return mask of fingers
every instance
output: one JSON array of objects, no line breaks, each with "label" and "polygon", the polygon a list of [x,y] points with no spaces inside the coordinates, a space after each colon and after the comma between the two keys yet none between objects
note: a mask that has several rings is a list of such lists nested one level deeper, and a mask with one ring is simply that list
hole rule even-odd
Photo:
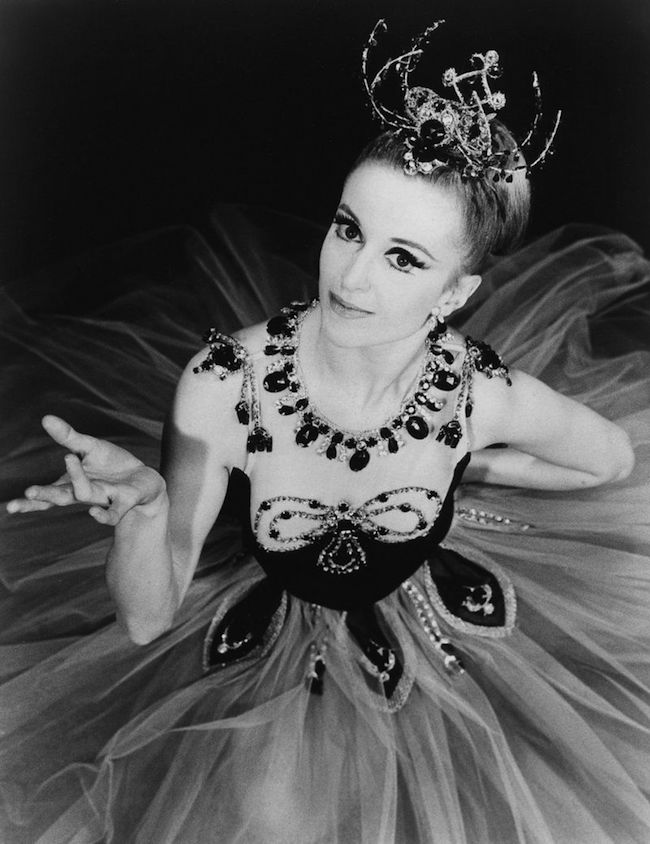
[{"label": "fingers", "polygon": [[84,455],[88,453],[95,442],[95,438],[85,434],[78,432],[64,420],[59,417],[52,415],[45,415],[41,423],[45,431],[54,441],[75,453]]},{"label": "fingers", "polygon": [[32,512],[37,511],[41,511],[49,509],[56,505],[43,501],[31,501],[24,499],[16,499],[9,501],[6,505],[7,512],[11,514]]},{"label": "fingers", "polygon": [[134,487],[123,485],[115,487],[104,485],[107,494],[109,506],[105,508],[97,505],[92,506],[89,510],[89,514],[97,521],[102,524],[112,526],[116,526],[126,514],[138,504],[138,499],[137,492]]},{"label": "fingers", "polygon": [[76,501],[89,503],[93,502],[93,487],[81,464],[79,458],[73,454],[68,454],[65,458],[65,463],[68,475],[73,489],[74,497]]},{"label": "fingers", "polygon": [[45,486],[32,486],[25,490],[24,497],[9,501],[6,506],[7,512],[11,514],[31,512],[49,509],[54,506],[65,506],[75,503],[74,495],[71,485],[65,485],[58,483]]},{"label": "fingers", "polygon": [[79,503],[99,505],[107,505],[111,502],[102,481],[91,482],[83,469],[77,455],[68,454],[65,459],[67,472],[52,484],[44,485],[32,485],[25,490],[24,498],[11,501],[7,503],[7,512],[12,513],[32,512],[38,510],[46,510],[53,506],[61,507]]}]

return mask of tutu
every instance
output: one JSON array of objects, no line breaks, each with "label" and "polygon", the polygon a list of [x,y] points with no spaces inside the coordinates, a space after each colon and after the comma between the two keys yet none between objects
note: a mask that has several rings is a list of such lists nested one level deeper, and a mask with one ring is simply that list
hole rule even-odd
[{"label": "tutu", "polygon": [[[492,344],[506,360],[621,424],[631,436],[638,459],[633,474],[623,481],[588,490],[551,492],[462,483],[456,492],[456,517],[442,546],[496,574],[517,623],[493,636],[447,614],[422,570],[375,606],[380,626],[400,648],[404,672],[392,707],[379,692],[367,659],[340,612],[287,596],[261,647],[241,661],[204,672],[204,639],[214,617],[221,618],[263,579],[263,571],[248,551],[232,495],[206,541],[197,573],[171,630],[146,646],[135,646],[117,629],[102,570],[112,534],[79,508],[13,516],[2,511],[1,743],[2,840],[9,843],[224,844],[411,844],[641,844],[650,840],[650,710],[648,694],[650,571],[650,353],[646,347],[650,300],[649,267],[634,243],[618,233],[574,226],[553,233],[489,267],[477,298],[455,318],[455,328]],[[3,292],[0,337],[3,350],[2,499],[18,496],[27,484],[59,475],[61,454],[37,425],[45,412],[64,416],[78,429],[111,439],[156,466],[163,422],[177,379],[209,323],[228,333],[273,315],[284,303],[312,296],[321,230],[300,220],[239,208],[215,211],[204,234],[181,228],[157,232],[83,258]],[[439,627],[462,656],[465,673],[450,673],[432,643],[417,597],[428,596]],[[313,694],[314,645],[327,652],[322,694]]]}]

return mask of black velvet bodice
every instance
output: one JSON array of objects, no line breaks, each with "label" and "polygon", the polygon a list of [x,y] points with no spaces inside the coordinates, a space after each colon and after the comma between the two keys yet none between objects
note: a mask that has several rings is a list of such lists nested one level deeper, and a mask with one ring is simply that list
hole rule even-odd
[{"label": "black velvet bodice", "polygon": [[362,531],[356,532],[354,540],[362,550],[364,565],[345,573],[324,570],[318,561],[323,549],[332,539],[332,533],[327,532],[305,546],[289,550],[270,550],[260,544],[251,525],[250,512],[250,480],[244,472],[236,469],[231,473],[227,499],[227,509],[237,515],[243,526],[246,545],[274,584],[292,594],[306,601],[339,610],[348,610],[371,604],[384,598],[414,573],[433,552],[446,535],[452,522],[454,506],[454,492],[470,459],[469,453],[457,463],[449,489],[433,523],[425,534],[401,541],[386,541]]}]

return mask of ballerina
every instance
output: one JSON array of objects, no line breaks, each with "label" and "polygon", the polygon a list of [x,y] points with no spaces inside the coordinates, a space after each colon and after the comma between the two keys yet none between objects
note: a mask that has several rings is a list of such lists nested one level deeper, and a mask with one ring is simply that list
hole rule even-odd
[{"label": "ballerina", "polygon": [[[386,128],[360,155],[346,179],[336,213],[322,245],[317,299],[291,303],[270,319],[227,334],[214,327],[181,374],[164,436],[160,472],[118,444],[77,430],[56,415],[43,418],[44,431],[65,450],[65,473],[54,483],[33,485],[6,506],[9,513],[38,513],[82,503],[96,523],[114,528],[105,574],[121,631],[114,625],[73,642],[42,712],[42,725],[12,749],[43,766],[22,779],[40,813],[30,828],[40,841],[227,842],[557,842],[644,840],[650,820],[641,782],[641,693],[633,662],[636,627],[608,640],[623,649],[618,663],[597,648],[610,624],[597,616],[607,599],[620,616],[621,599],[599,593],[605,568],[595,550],[589,583],[577,496],[622,485],[634,470],[634,450],[626,428],[505,361],[489,345],[447,325],[479,289],[487,258],[520,242],[529,212],[529,168],[548,154],[558,120],[537,159],[527,166],[522,147],[494,113],[505,101],[488,87],[497,74],[497,54],[476,54],[469,73],[443,75],[457,97],[448,99],[410,80],[433,29],[369,81],[364,58],[368,94]],[[226,499],[232,501],[242,521],[245,552],[222,551],[213,576],[195,578],[204,546]],[[71,711],[98,733],[76,758],[55,765],[54,717],[67,695]],[[461,481],[503,488],[503,507],[493,510],[453,501]],[[378,104],[379,84],[396,68],[402,74],[403,114]],[[622,577],[637,571],[621,539],[610,551]],[[544,494],[577,516],[549,527]],[[45,667],[38,665],[16,679],[21,695]],[[512,502],[517,487],[542,497]],[[541,559],[556,582],[534,568]],[[467,98],[459,86],[469,80],[475,88]],[[586,605],[571,600],[580,588]]]}]

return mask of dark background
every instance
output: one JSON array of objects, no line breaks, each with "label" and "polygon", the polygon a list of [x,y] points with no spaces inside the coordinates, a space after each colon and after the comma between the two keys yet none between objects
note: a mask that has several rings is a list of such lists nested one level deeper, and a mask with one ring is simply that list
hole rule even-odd
[{"label": "dark background", "polygon": [[530,72],[539,71],[548,118],[560,106],[565,114],[552,160],[534,179],[535,206],[531,235],[569,221],[595,222],[625,230],[650,251],[650,117],[650,2],[644,0],[345,0],[0,0],[0,280],[19,277],[75,254],[132,234],[173,223],[200,224],[215,200],[254,203],[325,221],[334,207],[343,176],[359,148],[378,130],[366,106],[359,73],[361,47],[378,16],[387,16],[391,27],[385,46],[393,55],[432,19],[445,17],[448,23],[434,37],[427,84],[436,87],[444,67],[464,68],[470,52],[494,48],[501,52],[505,73],[500,85],[510,98],[502,115],[513,130],[526,130],[531,111]]}]

